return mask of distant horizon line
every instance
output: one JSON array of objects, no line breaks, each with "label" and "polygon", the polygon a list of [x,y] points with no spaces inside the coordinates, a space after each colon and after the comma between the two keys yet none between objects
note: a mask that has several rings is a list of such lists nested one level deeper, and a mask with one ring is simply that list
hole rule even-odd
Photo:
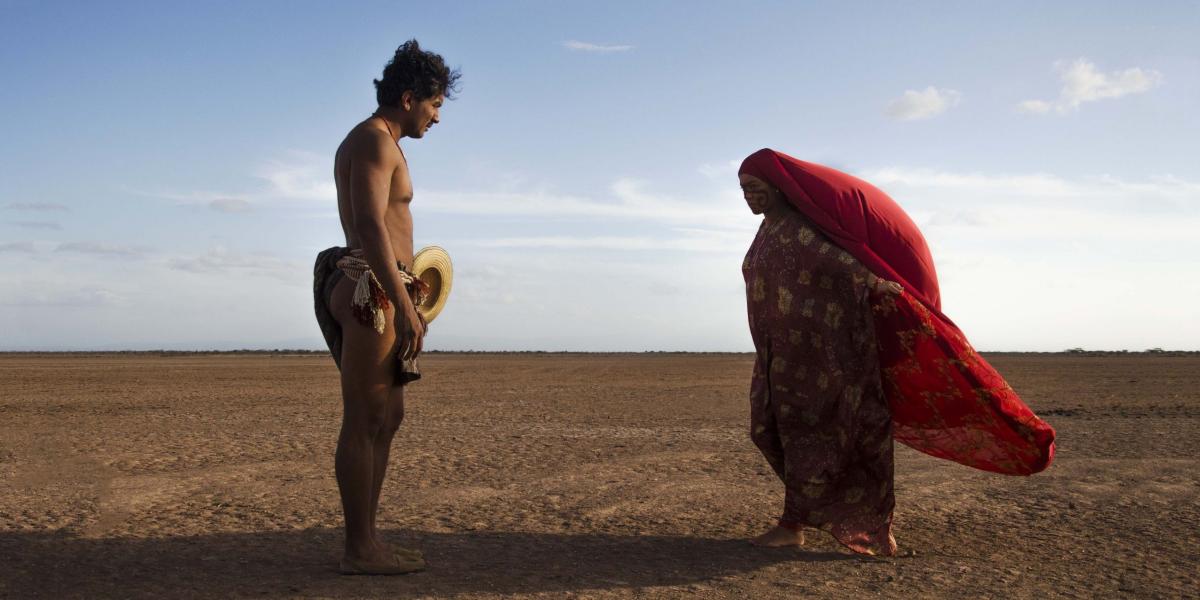
[{"label": "distant horizon line", "polygon": [[[31,349],[15,350],[0,349],[0,355],[23,354],[157,354],[178,355],[201,354],[262,354],[266,355],[303,354],[329,355],[329,350],[300,348],[242,349],[107,349],[35,350]],[[426,350],[421,354],[592,354],[603,355],[626,354],[690,354],[713,355],[753,355],[754,351],[651,350],[465,350]],[[1113,354],[1140,354],[1157,355],[1200,354],[1200,350],[1190,350],[1153,348],[1142,350],[1120,349],[1116,350],[1071,348],[1063,350],[978,350],[982,354],[1053,354],[1076,355]]]}]

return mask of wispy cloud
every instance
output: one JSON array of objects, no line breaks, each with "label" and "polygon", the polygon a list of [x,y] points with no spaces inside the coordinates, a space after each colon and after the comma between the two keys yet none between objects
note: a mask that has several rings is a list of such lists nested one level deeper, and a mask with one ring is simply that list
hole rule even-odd
[{"label": "wispy cloud", "polygon": [[996,175],[977,173],[960,173],[921,168],[893,167],[864,170],[857,174],[877,185],[902,184],[911,186],[964,189],[986,189],[1008,193],[1020,193],[1021,195],[1060,196],[1070,195],[1075,188],[1063,178],[1047,174]]},{"label": "wispy cloud", "polygon": [[99,242],[84,241],[86,242],[71,242],[59,244],[55,252],[64,252],[85,254],[99,256],[134,257],[139,257],[144,255],[148,252],[148,248],[137,246]]},{"label": "wispy cloud", "polygon": [[249,254],[232,251],[223,246],[217,246],[201,255],[171,258],[166,262],[169,268],[181,271],[198,274],[212,274],[243,273],[258,276],[268,276],[289,281],[294,280],[301,274],[306,274],[306,266],[294,261],[288,261],[272,255],[262,254]]},{"label": "wispy cloud", "polygon": [[22,242],[12,242],[0,243],[0,253],[10,252],[19,253],[35,253],[36,251],[33,242],[24,241]]},{"label": "wispy cloud", "polygon": [[969,199],[972,204],[985,204],[1003,198],[1003,204],[1043,204],[1047,201],[1074,203],[1090,210],[1119,210],[1147,214],[1160,214],[1164,212],[1192,212],[1200,214],[1200,183],[1168,175],[1133,181],[1105,175],[1077,178],[1068,178],[1044,173],[1000,175],[977,173],[959,173],[920,168],[888,167],[858,172],[860,176],[882,187],[905,186],[910,188],[950,190],[960,194],[959,206]]},{"label": "wispy cloud", "polygon": [[228,200],[239,200],[249,203],[252,196],[262,194],[235,193],[207,191],[183,191],[161,190],[147,190],[127,186],[123,188],[130,193],[144,197],[170,200],[181,205],[210,206],[215,202],[220,202]]},{"label": "wispy cloud", "polygon": [[1020,112],[1031,114],[1046,114],[1055,109],[1055,104],[1047,101],[1039,100],[1027,100],[1018,103],[1017,107]]},{"label": "wispy cloud", "polygon": [[891,101],[885,109],[885,114],[894,119],[905,121],[927,119],[936,116],[957,105],[961,99],[961,94],[957,90],[938,88],[930,86],[922,90],[906,90],[902,96]]},{"label": "wispy cloud", "polygon": [[986,239],[1041,240],[1047,243],[1090,240],[1098,244],[1110,245],[1115,242],[1147,244],[1146,248],[1177,248],[1196,246],[1195,230],[1200,230],[1200,183],[1167,176],[1134,181],[1107,176],[1068,178],[1045,174],[995,175],[891,167],[862,172],[858,174],[880,186],[900,202],[929,234],[936,238],[944,233],[951,236],[959,235],[982,242]]},{"label": "wispy cloud", "polygon": [[252,205],[250,201],[243,198],[229,197],[221,197],[212,199],[208,202],[208,206],[215,211],[226,213],[246,213],[252,211]]},{"label": "wispy cloud", "polygon": [[1053,112],[1064,114],[1077,110],[1081,104],[1107,99],[1114,99],[1129,95],[1143,93],[1163,83],[1163,75],[1158,71],[1139,68],[1132,68],[1106,73],[1099,71],[1095,65],[1083,57],[1070,62],[1061,61],[1055,62],[1055,68],[1059,73],[1062,86],[1059,97],[1053,101],[1033,99],[1024,101],[1018,104],[1018,110],[1031,114],[1046,114]]},{"label": "wispy cloud", "polygon": [[685,229],[673,231],[675,237],[651,236],[543,236],[502,238],[487,240],[477,240],[465,243],[490,248],[523,248],[538,249],[639,251],[652,250],[679,251],[707,253],[743,252],[750,237],[744,233]]},{"label": "wispy cloud", "polygon": [[562,42],[563,46],[569,50],[596,53],[609,53],[626,52],[634,49],[633,45],[605,45],[573,40]]},{"label": "wispy cloud", "polygon": [[327,157],[322,157],[310,152],[292,151],[285,159],[268,161],[257,171],[257,176],[269,183],[267,193],[271,196],[285,199],[331,201],[336,200],[336,186],[332,176],[332,168]]},{"label": "wispy cloud", "polygon": [[40,202],[18,202],[16,203],[9,203],[5,205],[5,209],[10,210],[44,212],[66,212],[70,210],[66,205],[58,203]]},{"label": "wispy cloud", "polygon": [[9,223],[15,226],[27,229],[58,230],[62,230],[62,226],[58,222],[44,221],[14,221]]},{"label": "wispy cloud", "polygon": [[0,306],[30,308],[64,307],[81,308],[90,308],[122,305],[125,301],[123,297],[109,289],[93,285],[77,286],[66,285],[60,282],[36,281],[10,281],[10,287],[0,294]]},{"label": "wispy cloud", "polygon": [[234,214],[251,212],[256,205],[291,204],[298,202],[319,202],[330,203],[336,199],[336,189],[328,159],[310,152],[290,151],[280,158],[264,161],[252,174],[263,183],[253,189],[234,191],[190,190],[150,190],[126,186],[127,191],[144,197],[165,199],[189,206],[205,206],[216,211]]},{"label": "wispy cloud", "polygon": [[710,163],[705,163],[696,168],[699,173],[710,180],[732,186],[737,180],[737,173],[741,163],[741,159],[735,159],[722,162]]},{"label": "wispy cloud", "polygon": [[[753,226],[753,218],[744,208],[736,186],[736,170],[739,160],[698,166],[699,172],[709,178],[724,182],[727,196],[680,199],[649,190],[644,182],[628,178],[617,178],[610,186],[607,194],[591,197],[551,192],[533,182],[523,179],[501,182],[486,191],[452,190],[421,190],[420,210],[429,213],[538,218],[562,218],[632,220],[675,226],[698,226],[716,229],[745,229]],[[239,192],[157,192],[130,190],[141,195],[167,199],[189,205],[204,205],[211,209],[229,213],[246,213],[257,207],[283,203],[291,206],[297,202],[318,203],[327,207],[335,207],[336,191],[327,160],[312,153],[295,151],[282,158],[265,162],[255,174],[267,184],[263,189]],[[323,212],[319,218],[329,218]]]},{"label": "wispy cloud", "polygon": [[606,198],[598,199],[532,190],[528,192],[482,192],[436,191],[423,192],[422,210],[433,212],[482,216],[497,215],[543,218],[565,218],[631,220],[644,224],[687,225],[701,226],[716,229],[745,229],[753,226],[754,219],[744,208],[734,183],[730,183],[728,197],[702,200],[698,199],[685,201],[647,190],[644,183],[634,179],[622,178],[613,183]]}]

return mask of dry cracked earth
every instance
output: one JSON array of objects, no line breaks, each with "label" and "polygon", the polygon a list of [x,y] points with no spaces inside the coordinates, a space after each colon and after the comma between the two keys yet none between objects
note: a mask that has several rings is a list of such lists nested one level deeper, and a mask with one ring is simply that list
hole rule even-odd
[{"label": "dry cracked earth", "polygon": [[318,355],[36,355],[0,354],[0,597],[596,598],[975,597],[987,598],[1195,597],[1200,587],[1200,356],[989,355],[989,359],[1033,408],[1059,430],[1058,460],[1047,472],[1028,478],[995,476],[898,448],[896,530],[902,556],[885,560],[855,557],[817,531],[801,549],[761,549],[744,541],[770,525],[782,503],[782,488],[747,437],[749,355],[429,354],[424,359],[425,379],[412,386],[379,520],[391,540],[424,549],[430,566],[423,574],[383,578],[338,576],[340,510],[331,465],[340,412],[337,373],[329,357]]}]

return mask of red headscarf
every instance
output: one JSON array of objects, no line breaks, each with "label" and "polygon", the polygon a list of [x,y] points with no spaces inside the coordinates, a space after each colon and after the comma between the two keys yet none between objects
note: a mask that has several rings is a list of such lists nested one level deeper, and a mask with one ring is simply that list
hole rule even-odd
[{"label": "red headscarf", "polygon": [[981,469],[1008,474],[1031,474],[1047,468],[1053,457],[1055,431],[1028,408],[995,370],[975,352],[959,329],[941,312],[940,293],[931,253],[919,229],[895,201],[873,185],[835,169],[804,161],[764,148],[745,158],[738,173],[750,174],[778,188],[791,204],[832,240],[878,276],[899,282],[906,290],[897,297],[883,299],[875,309],[876,333],[882,373],[892,412],[896,439],[921,451]]},{"label": "red headscarf", "polygon": [[899,282],[931,308],[940,311],[940,294],[932,257],[925,240],[914,222],[888,195],[871,184],[853,176],[822,165],[802,161],[769,149],[761,149],[744,160],[739,171],[756,177],[772,184],[802,213],[838,245],[856,257],[876,275]]}]

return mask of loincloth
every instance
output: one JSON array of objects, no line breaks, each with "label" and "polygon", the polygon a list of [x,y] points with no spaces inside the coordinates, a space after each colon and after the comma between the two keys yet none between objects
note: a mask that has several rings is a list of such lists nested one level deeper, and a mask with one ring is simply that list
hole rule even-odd
[{"label": "loincloth", "polygon": [[[330,309],[333,291],[344,276],[349,276],[356,284],[352,299],[352,313],[356,321],[382,334],[386,326],[386,310],[391,306],[387,296],[366,262],[361,256],[361,251],[335,246],[320,252],[314,264],[314,302],[317,321],[336,364],[340,371],[343,339],[342,328]],[[394,367],[394,384],[401,385],[417,380],[421,377],[417,359],[403,359],[397,355]],[[426,287],[404,264],[397,263],[406,287],[415,304],[419,303]]]}]

